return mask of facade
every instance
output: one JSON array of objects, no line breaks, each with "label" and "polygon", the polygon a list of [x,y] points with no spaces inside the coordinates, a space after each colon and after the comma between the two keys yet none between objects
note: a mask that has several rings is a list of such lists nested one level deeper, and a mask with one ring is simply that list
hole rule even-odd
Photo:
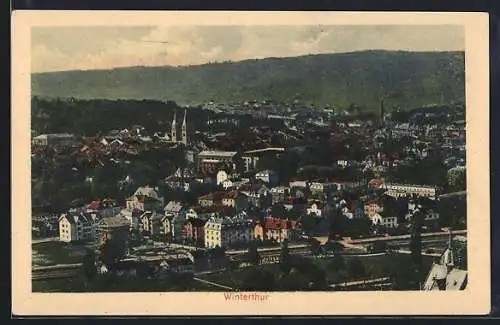
[{"label": "facade", "polygon": [[44,134],[37,136],[32,139],[32,144],[38,146],[71,146],[75,144],[76,143],[75,136],[71,134]]},{"label": "facade", "polygon": [[165,231],[164,226],[162,220],[164,216],[160,214],[155,211],[147,211],[142,214],[139,219],[140,220],[139,225],[139,231],[142,233],[146,233],[152,236],[156,236],[165,235]]},{"label": "facade", "polygon": [[387,189],[386,194],[394,197],[407,196],[413,196],[434,198],[438,193],[437,187],[431,186],[419,185],[405,184],[391,184],[387,183],[387,184],[382,185],[382,188]]},{"label": "facade", "polygon": [[383,227],[390,228],[396,228],[398,225],[398,218],[395,216],[386,216],[376,213],[376,214],[372,216],[371,220],[373,225],[379,225]]},{"label": "facade", "polygon": [[234,208],[236,212],[239,212],[248,208],[248,199],[246,195],[240,192],[235,190],[236,191],[232,191],[225,194],[222,200],[222,205],[225,206]]},{"label": "facade", "polygon": [[106,218],[101,219],[97,224],[97,233],[100,239],[101,244],[105,242],[109,239],[115,240],[121,243],[125,246],[129,245],[128,244],[128,238],[130,230],[130,222],[124,217],[120,215],[114,217]]},{"label": "facade", "polygon": [[199,247],[203,247],[204,245],[205,236],[204,231],[204,227],[206,222],[207,221],[199,218],[194,218],[190,219],[187,219],[184,227],[185,235],[185,239],[188,243],[192,243]]},{"label": "facade", "polygon": [[271,188],[270,193],[272,197],[272,203],[275,204],[284,201],[286,197],[288,197],[290,194],[290,190],[288,187],[282,186],[277,186],[279,187],[275,187]]},{"label": "facade", "polygon": [[297,222],[288,220],[270,217],[264,218],[264,222],[262,225],[259,221],[255,226],[254,231],[254,238],[261,240],[269,240],[280,243],[286,239],[288,241],[292,240],[294,236],[294,230]]},{"label": "facade", "polygon": [[236,217],[232,218],[228,217],[220,218],[222,217],[211,217],[206,223],[204,227],[205,237],[205,247],[209,248],[224,247],[228,247],[235,245],[248,243],[251,241],[253,232],[252,221],[247,219]]},{"label": "facade", "polygon": [[227,151],[210,151],[206,150],[199,153],[197,159],[197,164],[198,172],[207,173],[213,173],[223,168],[227,170],[233,171],[237,170],[239,165],[238,156],[237,152]]},{"label": "facade", "polygon": [[93,215],[86,213],[81,213],[79,214],[64,214],[60,216],[59,221],[59,235],[60,241],[69,243],[70,242],[93,242],[96,238],[96,224],[97,220],[95,214]]},{"label": "facade", "polygon": [[277,173],[271,170],[264,170],[256,173],[255,178],[262,181],[271,186],[277,185],[278,179]]}]

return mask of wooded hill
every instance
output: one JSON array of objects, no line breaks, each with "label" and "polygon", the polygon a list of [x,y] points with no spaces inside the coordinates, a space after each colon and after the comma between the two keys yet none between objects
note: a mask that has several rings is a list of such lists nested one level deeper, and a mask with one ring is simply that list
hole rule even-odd
[{"label": "wooded hill", "polygon": [[32,74],[32,96],[91,99],[135,99],[170,100],[182,105],[199,105],[211,100],[224,104],[253,100],[271,99],[288,103],[298,98],[306,104],[314,104],[318,106],[331,105],[346,107],[353,104],[365,107],[368,111],[378,109],[381,97],[385,97],[388,106],[399,106],[407,108],[464,101],[465,91],[464,52],[361,51],[348,53],[311,55],[287,58],[271,58],[233,62],[213,63],[194,66],[172,67],[135,67],[106,70],[52,72]]}]

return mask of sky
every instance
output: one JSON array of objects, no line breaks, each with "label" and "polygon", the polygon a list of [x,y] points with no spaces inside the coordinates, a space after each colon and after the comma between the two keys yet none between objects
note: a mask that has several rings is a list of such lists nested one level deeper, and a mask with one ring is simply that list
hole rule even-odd
[{"label": "sky", "polygon": [[324,26],[274,26],[133,26],[37,27],[32,29],[31,48],[31,71],[35,73],[54,71],[105,69],[134,66],[176,66],[201,64],[209,62],[236,61],[269,57],[287,57],[311,54],[351,52],[365,50],[443,51],[464,51],[465,45],[463,26],[446,25],[432,26],[340,26],[336,25]]}]

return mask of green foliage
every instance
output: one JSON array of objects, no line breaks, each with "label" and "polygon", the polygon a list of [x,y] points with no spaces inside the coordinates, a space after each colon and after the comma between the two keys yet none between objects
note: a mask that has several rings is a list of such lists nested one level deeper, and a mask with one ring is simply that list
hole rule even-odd
[{"label": "green foliage", "polygon": [[[335,104],[340,107],[351,107],[352,111],[378,110],[380,98],[386,96],[387,103],[394,106],[423,105],[441,102],[442,95],[445,103],[464,99],[465,83],[464,52],[412,52],[365,51],[350,53],[312,55],[290,58],[274,58],[210,64],[186,67],[139,67],[94,71],[76,71],[32,74],[32,93],[39,96],[58,97],[125,99],[145,99],[172,100],[182,104],[195,105],[213,100],[217,102],[233,102],[251,99],[260,100],[270,98],[280,101],[291,101],[298,93],[302,102],[323,105]],[[70,124],[74,114],[60,115],[62,124]],[[109,123],[108,119],[103,114],[103,120]]]},{"label": "green foliage", "polygon": [[82,260],[82,266],[84,275],[86,279],[90,281],[94,279],[97,274],[97,271],[95,263],[96,258],[95,253],[93,249],[87,249],[87,251],[85,255]]},{"label": "green foliage", "polygon": [[247,257],[250,263],[254,265],[259,265],[261,259],[258,250],[258,246],[256,241],[254,239],[250,244],[248,248]]},{"label": "green foliage", "polygon": [[365,267],[363,263],[360,258],[355,257],[355,258],[350,259],[347,266],[348,272],[353,278],[362,278],[366,276],[366,272]]},{"label": "green foliage", "polygon": [[110,269],[119,261],[125,256],[125,251],[126,247],[122,242],[112,239],[107,239],[100,248],[100,260]]}]

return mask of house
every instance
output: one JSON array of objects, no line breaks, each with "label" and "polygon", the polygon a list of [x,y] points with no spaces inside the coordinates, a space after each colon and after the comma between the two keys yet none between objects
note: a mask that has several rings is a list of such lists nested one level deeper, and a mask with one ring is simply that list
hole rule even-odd
[{"label": "house", "polygon": [[207,206],[218,205],[222,203],[223,197],[227,194],[224,192],[213,192],[215,193],[210,193],[199,197],[198,200],[198,204],[202,206]]},{"label": "house", "polygon": [[118,206],[117,202],[115,200],[105,199],[103,200],[96,200],[87,205],[87,211],[93,213],[94,213],[100,218],[115,216],[117,214],[121,211],[122,207]]},{"label": "house", "polygon": [[271,198],[269,190],[265,185],[261,184],[251,183],[247,183],[238,188],[241,193],[246,195],[248,200],[249,204],[259,208],[265,207],[271,204]]},{"label": "house", "polygon": [[157,187],[155,188],[153,188],[149,186],[145,186],[143,187],[139,187],[135,192],[133,195],[134,196],[140,196],[149,197],[155,199],[163,204],[164,198],[159,195],[159,191]]},{"label": "house", "polygon": [[254,232],[254,238],[264,241],[269,240],[280,243],[284,241],[285,239],[289,241],[294,238],[294,232],[296,225],[297,221],[276,218],[272,217],[265,218],[263,223],[259,222],[255,225]]},{"label": "house", "polygon": [[203,247],[204,245],[205,236],[204,231],[204,227],[206,222],[207,221],[199,218],[193,218],[185,220],[184,230],[185,234],[184,235],[185,240],[189,243],[194,243],[196,246]]},{"label": "house", "polygon": [[60,241],[69,243],[70,242],[93,242],[96,238],[96,224],[97,220],[95,214],[83,213],[75,214],[69,213],[71,214],[62,214],[59,219],[59,233]]},{"label": "house", "polygon": [[337,184],[332,183],[327,181],[312,181],[309,186],[311,193],[315,194],[319,194],[328,193],[328,192],[333,190],[337,190]]},{"label": "house", "polygon": [[459,245],[459,247],[453,247],[452,235],[450,230],[448,246],[440,258],[439,262],[434,262],[431,268],[423,286],[423,291],[444,290],[465,290],[467,285],[468,279],[467,265],[463,262],[466,249],[466,245]]},{"label": "house", "polygon": [[288,187],[282,186],[279,186],[271,188],[270,192],[272,199],[272,203],[274,204],[286,200],[284,199],[290,195],[290,188]]},{"label": "house", "polygon": [[198,205],[196,206],[190,207],[186,212],[186,219],[190,219],[197,218],[205,220],[208,220],[210,217],[219,215],[219,213],[223,210],[223,206],[219,205],[204,206]]},{"label": "house", "polygon": [[407,184],[403,184],[387,183],[382,186],[386,191],[386,194],[394,197],[407,196],[413,196],[433,198],[437,195],[438,189],[434,186],[423,185]]},{"label": "house", "polygon": [[137,209],[135,210],[146,211],[156,211],[161,209],[163,205],[163,202],[155,198],[142,195],[135,195],[126,199],[126,205],[127,209],[132,210]]},{"label": "house", "polygon": [[172,223],[173,216],[171,215],[167,216],[165,215],[161,218],[160,223],[161,221],[163,231],[164,239],[168,241],[172,240],[173,236],[173,232]]},{"label": "house", "polygon": [[186,214],[182,213],[179,214],[174,216],[170,219],[170,223],[171,237],[174,242],[183,242],[184,240],[184,226],[186,219]]},{"label": "house", "polygon": [[101,243],[105,242],[109,239],[115,240],[127,246],[128,244],[128,238],[130,230],[130,222],[124,217],[118,214],[118,216],[106,218],[101,219],[97,224],[97,233],[100,239]]},{"label": "house", "polygon": [[319,202],[313,202],[306,210],[306,215],[311,215],[313,214],[319,217],[321,217],[323,213],[324,207],[324,205]]},{"label": "house", "polygon": [[271,185],[269,186],[273,186],[276,185],[278,181],[278,177],[277,173],[271,170],[263,170],[256,173],[255,178],[264,182],[265,183]]},{"label": "house", "polygon": [[187,209],[186,208],[183,204],[183,203],[176,201],[170,201],[165,205],[164,210],[164,215],[168,215],[175,216],[180,214],[181,213],[185,213]]},{"label": "house", "polygon": [[306,190],[308,188],[308,184],[309,185],[307,180],[294,180],[289,182],[289,188],[291,189],[298,188]]},{"label": "house", "polygon": [[139,221],[141,214],[142,216],[143,211],[135,209],[134,210],[124,209],[120,211],[119,215],[124,216],[122,217],[126,218],[129,223],[130,227],[130,230],[135,231],[139,231]]},{"label": "house", "polygon": [[178,168],[174,174],[169,176],[165,180],[165,184],[173,189],[179,190],[186,191],[186,192],[191,190],[192,185],[196,183],[194,172],[188,168],[181,169],[183,168]]},{"label": "house", "polygon": [[218,186],[222,184],[225,181],[229,179],[229,176],[227,172],[223,170],[221,170],[217,173],[216,180],[216,185]]},{"label": "house", "polygon": [[248,205],[248,200],[247,196],[239,191],[235,190],[229,192],[224,195],[222,201],[222,205],[234,208],[237,212],[247,209]]},{"label": "house", "polygon": [[398,220],[397,216],[393,216],[383,212],[382,214],[376,213],[374,214],[371,219],[373,225],[378,225],[387,228],[394,228],[398,227]]},{"label": "house", "polygon": [[36,136],[32,140],[32,144],[38,146],[71,146],[75,144],[76,143],[76,139],[74,135],[70,134],[44,134]]},{"label": "house", "polygon": [[145,233],[152,236],[156,236],[165,235],[164,223],[163,225],[162,221],[164,216],[160,214],[155,211],[145,211],[139,218],[139,230],[141,233]]},{"label": "house", "polygon": [[209,248],[222,247],[229,247],[233,245],[249,243],[251,240],[253,231],[252,220],[239,217],[211,217],[206,223],[204,227],[205,237],[205,247]]}]

